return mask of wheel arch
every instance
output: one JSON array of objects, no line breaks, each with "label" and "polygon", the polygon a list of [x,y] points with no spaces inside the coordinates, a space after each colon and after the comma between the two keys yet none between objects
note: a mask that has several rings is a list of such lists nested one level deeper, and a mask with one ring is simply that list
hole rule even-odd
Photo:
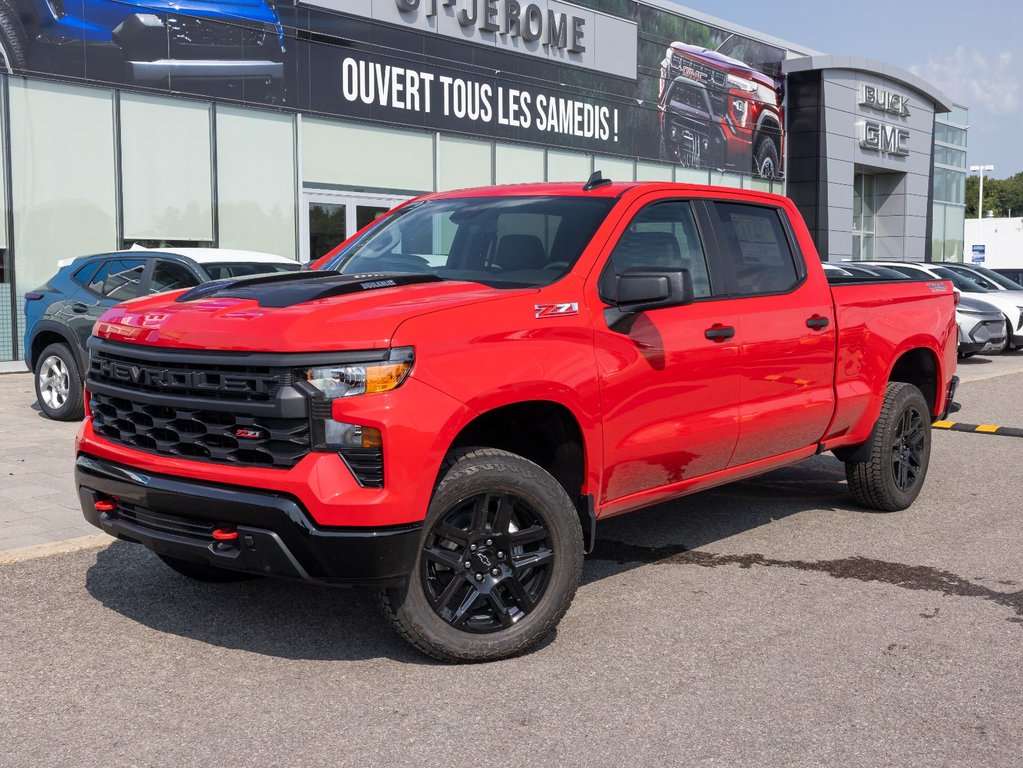
[{"label": "wheel arch", "polygon": [[897,355],[885,378],[873,409],[873,418],[871,431],[864,442],[834,449],[835,456],[845,462],[865,461],[869,459],[871,447],[888,383],[899,382],[911,384],[920,389],[929,408],[932,418],[936,417],[938,389],[941,370],[938,357],[931,347],[914,345]]},{"label": "wheel arch", "polygon": [[34,371],[40,354],[50,344],[59,343],[69,348],[78,368],[79,374],[84,376],[85,366],[85,361],[83,353],[71,339],[66,330],[56,323],[45,321],[39,321],[33,332],[29,346],[25,351],[27,361],[31,370]]},{"label": "wheel arch", "polygon": [[[548,472],[566,491],[578,510],[587,552],[592,549],[595,520],[593,496],[586,492],[590,485],[589,474],[592,451],[588,449],[586,436],[578,416],[564,403],[548,399],[532,399],[497,405],[476,415],[461,427],[447,448],[446,454],[469,447],[483,447],[504,450],[530,460]],[[442,463],[434,484],[439,482],[445,467]]]},{"label": "wheel arch", "polygon": [[938,359],[933,350],[927,347],[917,346],[902,353],[895,361],[889,373],[887,381],[909,383],[920,389],[930,410],[931,416],[935,416],[938,403],[938,392],[940,367]]}]

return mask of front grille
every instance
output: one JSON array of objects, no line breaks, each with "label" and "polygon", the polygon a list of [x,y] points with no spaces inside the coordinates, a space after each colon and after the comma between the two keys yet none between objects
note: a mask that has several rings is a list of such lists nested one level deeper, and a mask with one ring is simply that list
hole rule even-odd
[{"label": "front grille", "polygon": [[158,513],[143,507],[136,506],[120,501],[115,515],[124,521],[161,534],[169,534],[209,542],[213,541],[212,532],[216,526],[212,522],[163,513]]},{"label": "front grille", "polygon": [[723,89],[727,87],[727,73],[690,58],[673,52],[671,63],[672,70],[677,73],[708,86]]},{"label": "front grille", "polygon": [[295,466],[310,450],[309,418],[281,418],[161,404],[149,404],[132,399],[91,391],[90,406],[94,431],[106,439],[144,451],[179,458],[248,466],[287,468]]},{"label": "front grille", "polygon": [[266,367],[241,365],[205,364],[200,368],[185,360],[162,360],[157,363],[143,362],[97,348],[91,352],[88,374],[90,381],[108,384],[137,392],[242,402],[269,402],[275,398],[281,386],[291,384],[291,370],[276,370]]},{"label": "front grille", "polygon": [[188,16],[168,16],[165,21],[171,45],[233,47],[251,46],[258,47],[267,42],[267,37],[276,38],[276,32],[271,25],[256,22],[232,21],[218,21]]}]

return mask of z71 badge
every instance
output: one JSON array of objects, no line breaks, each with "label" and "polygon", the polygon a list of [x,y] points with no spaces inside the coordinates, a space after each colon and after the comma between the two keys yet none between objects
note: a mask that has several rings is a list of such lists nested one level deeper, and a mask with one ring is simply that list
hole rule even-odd
[{"label": "z71 badge", "polygon": [[578,302],[572,302],[570,303],[546,304],[538,304],[534,306],[536,319],[577,315],[579,314]]}]

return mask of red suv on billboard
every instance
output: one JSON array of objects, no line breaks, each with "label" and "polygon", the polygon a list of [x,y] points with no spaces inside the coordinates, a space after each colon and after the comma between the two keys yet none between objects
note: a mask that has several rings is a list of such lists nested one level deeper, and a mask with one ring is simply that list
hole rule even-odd
[{"label": "red suv on billboard", "polygon": [[681,164],[747,170],[766,178],[780,178],[782,174],[783,138],[782,84],[780,79],[753,68],[748,62],[754,62],[762,68],[775,68],[784,57],[783,50],[736,35],[730,35],[715,50],[673,41],[660,64],[659,93],[662,155]]}]

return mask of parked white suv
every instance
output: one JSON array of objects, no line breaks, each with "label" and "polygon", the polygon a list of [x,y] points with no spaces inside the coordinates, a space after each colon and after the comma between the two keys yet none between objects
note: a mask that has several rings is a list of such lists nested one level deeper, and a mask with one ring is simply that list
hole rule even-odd
[{"label": "parked white suv", "polygon": [[1009,348],[1020,348],[1023,344],[1023,292],[1010,290],[989,290],[975,279],[959,270],[952,269],[949,264],[916,262],[885,262],[865,262],[888,267],[912,276],[922,274],[939,279],[951,281],[955,287],[965,294],[993,305],[1002,313],[1005,322]]}]

